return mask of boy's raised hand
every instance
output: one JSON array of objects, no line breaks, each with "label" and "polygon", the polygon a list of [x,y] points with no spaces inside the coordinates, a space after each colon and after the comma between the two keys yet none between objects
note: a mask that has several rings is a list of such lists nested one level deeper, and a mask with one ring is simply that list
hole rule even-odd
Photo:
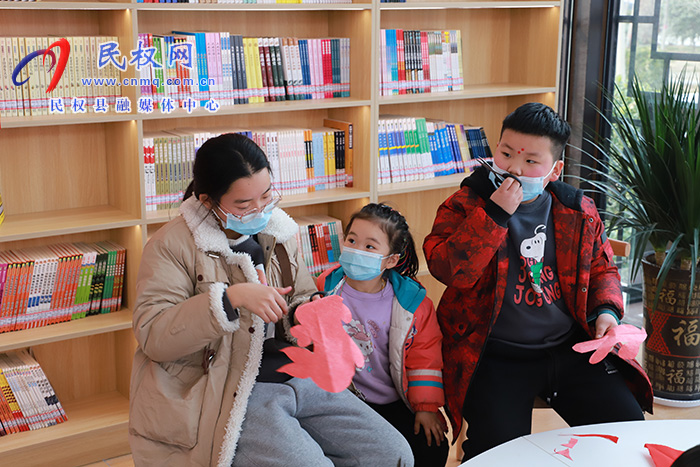
[{"label": "boy's raised hand", "polygon": [[511,177],[507,177],[490,197],[491,200],[509,214],[514,214],[523,199],[523,192],[520,183],[515,179]]},{"label": "boy's raised hand", "polygon": [[256,283],[247,282],[232,285],[227,288],[226,293],[232,306],[237,308],[242,307],[247,309],[261,318],[265,323],[274,322],[276,323],[288,310],[286,302],[283,296],[292,291],[292,286],[284,287],[272,287]]},{"label": "boy's raised hand", "polygon": [[422,426],[425,433],[428,445],[431,446],[433,438],[439,447],[442,441],[445,437],[444,433],[448,430],[441,417],[436,412],[422,411],[418,411],[415,413],[414,434],[418,434]]}]

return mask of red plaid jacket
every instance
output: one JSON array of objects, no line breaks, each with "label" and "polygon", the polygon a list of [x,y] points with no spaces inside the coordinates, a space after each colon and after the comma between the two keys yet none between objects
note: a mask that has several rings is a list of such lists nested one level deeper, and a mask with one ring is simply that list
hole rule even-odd
[{"label": "red plaid jacket", "polygon": [[[426,237],[423,248],[431,274],[447,286],[437,308],[438,319],[443,335],[443,375],[446,399],[446,411],[456,433],[461,428],[463,403],[472,377],[478,364],[484,345],[503,302],[508,266],[506,243],[508,214],[489,199],[494,189],[483,168],[479,168],[462,182],[461,189],[448,198],[438,209],[431,233]],[[621,317],[623,306],[619,274],[613,260],[613,251],[605,235],[603,225],[593,201],[571,186],[559,181],[550,183],[547,187],[553,197],[552,207],[557,255],[556,261],[562,294],[567,308],[577,323],[593,337],[593,331],[586,323],[600,305],[615,309]],[[651,385],[645,372],[635,360],[626,360],[626,364],[618,366],[643,409],[651,413],[653,399]]]}]

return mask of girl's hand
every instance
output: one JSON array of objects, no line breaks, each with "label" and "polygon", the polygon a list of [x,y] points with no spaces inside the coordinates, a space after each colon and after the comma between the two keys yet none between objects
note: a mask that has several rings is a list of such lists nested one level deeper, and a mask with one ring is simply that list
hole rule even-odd
[{"label": "girl's hand", "polygon": [[595,339],[601,338],[610,330],[617,326],[617,319],[608,313],[601,313],[597,318],[595,322]]},{"label": "girl's hand", "polygon": [[441,417],[440,418],[436,412],[420,411],[415,413],[414,434],[418,434],[422,426],[425,433],[428,445],[431,446],[433,438],[439,447],[442,440],[444,440],[444,434],[447,429],[442,422]]},{"label": "girl's hand", "polygon": [[291,286],[283,288],[273,287],[255,283],[240,283],[229,286],[226,291],[227,295],[232,306],[239,308],[242,307],[247,309],[261,318],[265,323],[274,322],[276,323],[288,310],[286,302],[283,296],[292,290]]},{"label": "girl's hand", "polygon": [[493,202],[499,206],[510,215],[514,214],[523,199],[523,192],[520,183],[511,177],[506,177],[497,190],[493,192],[490,198]]}]

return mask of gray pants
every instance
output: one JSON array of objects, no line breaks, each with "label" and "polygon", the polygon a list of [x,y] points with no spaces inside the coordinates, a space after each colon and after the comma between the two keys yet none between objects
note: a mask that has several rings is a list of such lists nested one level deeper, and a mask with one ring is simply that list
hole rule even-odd
[{"label": "gray pants", "polygon": [[232,467],[272,467],[277,466],[294,467],[347,466],[370,467],[410,467],[414,464],[411,448],[403,436],[379,415],[347,390],[340,393],[329,393],[319,388],[309,379],[293,378],[284,383],[256,383],[252,391]]}]

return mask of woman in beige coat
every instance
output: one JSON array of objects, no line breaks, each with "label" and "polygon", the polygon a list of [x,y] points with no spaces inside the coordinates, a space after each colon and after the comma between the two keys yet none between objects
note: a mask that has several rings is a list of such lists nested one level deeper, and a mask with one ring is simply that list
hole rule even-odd
[{"label": "woman in beige coat", "polygon": [[269,163],[261,148],[242,135],[227,134],[207,141],[196,154],[193,179],[178,216],[156,232],[145,247],[137,281],[137,295],[133,327],[138,344],[131,377],[130,442],[135,465],[200,466],[244,466],[413,465],[411,451],[402,436],[347,390],[333,395],[318,388],[311,380],[295,378],[275,371],[290,360],[279,349],[292,345],[289,330],[290,311],[317,291],[303,262],[294,237],[299,226],[277,206],[279,198],[272,189]]}]

